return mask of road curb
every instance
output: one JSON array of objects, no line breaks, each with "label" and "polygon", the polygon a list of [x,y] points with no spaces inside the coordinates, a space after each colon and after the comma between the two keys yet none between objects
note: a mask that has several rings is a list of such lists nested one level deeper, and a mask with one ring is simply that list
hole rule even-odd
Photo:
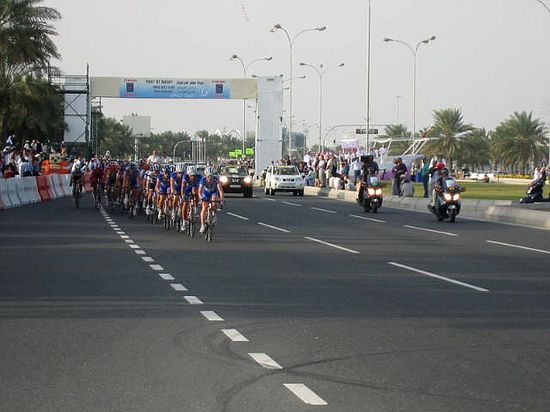
[{"label": "road curb", "polygon": [[[520,205],[516,202],[508,200],[474,200],[466,199],[462,201],[461,214],[467,217],[477,218],[497,222],[518,224],[550,229],[550,203],[543,203],[531,205]],[[392,208],[427,211],[428,199],[422,198],[411,198],[392,196],[384,197],[384,206]],[[354,191],[349,191],[312,187],[305,187],[305,194],[309,196],[318,196],[341,200],[348,202],[356,202],[357,193]]]}]

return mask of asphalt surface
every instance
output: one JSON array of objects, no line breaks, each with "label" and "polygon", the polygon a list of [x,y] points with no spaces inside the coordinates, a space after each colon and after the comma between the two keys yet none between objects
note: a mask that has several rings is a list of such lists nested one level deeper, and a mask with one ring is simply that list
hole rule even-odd
[{"label": "asphalt surface", "polygon": [[257,191],[253,200],[229,195],[210,245],[201,237],[191,239],[146,222],[142,215],[131,220],[125,215],[95,211],[88,195],[77,212],[68,198],[0,212],[0,411],[212,411],[237,412],[278,411],[550,411],[550,231],[460,219],[455,224],[436,222],[432,215],[382,207],[379,214],[365,214],[357,205],[330,199],[279,194],[270,198]]}]

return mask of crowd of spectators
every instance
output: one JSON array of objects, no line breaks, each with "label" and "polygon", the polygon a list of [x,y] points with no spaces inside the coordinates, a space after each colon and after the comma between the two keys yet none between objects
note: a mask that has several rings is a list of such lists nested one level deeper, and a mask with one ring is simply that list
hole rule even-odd
[{"label": "crowd of spectators", "polygon": [[62,159],[67,159],[67,151],[65,146],[56,147],[45,144],[36,139],[30,140],[26,140],[22,143],[17,140],[16,134],[8,136],[2,148],[0,159],[0,178],[11,178],[20,177],[37,176],[41,175],[42,161],[49,160],[51,155]]}]

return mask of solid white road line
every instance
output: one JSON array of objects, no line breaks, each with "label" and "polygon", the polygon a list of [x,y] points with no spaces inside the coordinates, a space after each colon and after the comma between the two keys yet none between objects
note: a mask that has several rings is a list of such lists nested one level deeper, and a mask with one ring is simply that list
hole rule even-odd
[{"label": "solid white road line", "polygon": [[237,218],[242,220],[249,221],[249,218],[241,216],[240,215],[228,212],[226,214]]},{"label": "solid white road line", "polygon": [[286,233],[290,233],[290,231],[285,229],[270,225],[261,222],[257,222],[257,224],[262,226],[276,230],[282,232]]},{"label": "solid white road line", "polygon": [[164,270],[162,266],[157,264],[153,264],[148,266],[152,267],[150,268],[156,271],[162,271]]},{"label": "solid white road line", "polygon": [[493,244],[510,247],[526,250],[537,252],[539,253],[550,254],[550,251],[532,248],[518,245],[511,244],[495,241],[490,240],[486,240],[487,243]]},{"label": "solid white road line", "polygon": [[371,221],[379,223],[386,223],[386,221],[373,218],[371,218],[355,215],[351,214],[348,216],[355,218],[363,220]]},{"label": "solid white road line", "polygon": [[276,362],[266,354],[264,353],[249,353],[248,355],[251,357],[259,364],[263,367],[267,369],[283,369],[283,367]]},{"label": "solid white road line", "polygon": [[188,290],[183,284],[177,283],[173,283],[169,285],[176,291],[188,291]]},{"label": "solid white road line", "polygon": [[165,273],[160,273],[159,275],[162,279],[167,280],[175,280],[175,279],[171,274]]},{"label": "solid white road line", "polygon": [[147,254],[146,253],[146,252],[142,250],[137,249],[135,250],[134,250],[136,254],[141,255]]},{"label": "solid white road line", "polygon": [[213,311],[202,311],[200,312],[207,320],[212,321],[223,321],[223,318],[222,318],[217,314]]},{"label": "solid white road line", "polygon": [[297,207],[301,207],[303,205],[295,203],[286,201],[284,201],[281,203],[288,205]]},{"label": "solid white road line", "polygon": [[314,392],[305,385],[303,384],[282,384],[301,400],[308,405],[321,406],[327,405],[327,402],[321,398]]},{"label": "solid white road line", "polygon": [[356,254],[360,254],[360,252],[355,250],[350,249],[340,246],[317,239],[309,237],[304,237],[305,239],[321,244],[335,248],[341,250],[351,253]]},{"label": "solid white road line", "polygon": [[154,259],[152,257],[144,256],[142,258],[143,261],[148,262],[154,262]]},{"label": "solid white road line", "polygon": [[128,246],[133,249],[140,249],[140,246],[136,244],[129,244]]},{"label": "solid white road line", "polygon": [[184,298],[189,304],[194,305],[202,305],[203,303],[198,297],[194,296],[184,296]]},{"label": "solid white road line", "polygon": [[424,228],[417,227],[408,225],[404,225],[405,228],[429,232],[446,235],[449,236],[455,236],[453,237],[460,236],[457,234],[448,232],[440,231]]},{"label": "solid white road line", "polygon": [[330,210],[314,207],[310,207],[311,210],[314,210],[322,212],[335,214],[338,212],[331,210]]},{"label": "solid white road line", "polygon": [[135,243],[134,240],[128,239],[123,240],[127,243]]},{"label": "solid white road line", "polygon": [[388,262],[388,264],[394,266],[408,270],[418,273],[441,280],[448,282],[465,287],[473,289],[480,292],[489,292],[489,290],[476,286],[449,278],[438,275],[425,271],[408,266],[393,262]]},{"label": "solid white road line", "polygon": [[234,342],[248,342],[250,341],[239,332],[235,329],[222,329],[221,331]]}]

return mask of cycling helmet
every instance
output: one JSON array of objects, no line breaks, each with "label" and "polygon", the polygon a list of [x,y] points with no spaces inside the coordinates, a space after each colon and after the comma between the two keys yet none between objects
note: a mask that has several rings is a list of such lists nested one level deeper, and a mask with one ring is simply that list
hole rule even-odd
[{"label": "cycling helmet", "polygon": [[197,168],[194,166],[189,166],[187,169],[187,173],[190,177],[191,176],[197,175]]},{"label": "cycling helmet", "polygon": [[204,169],[204,174],[206,177],[210,176],[214,176],[216,173],[214,168],[209,166]]},{"label": "cycling helmet", "polygon": [[183,165],[179,164],[177,164],[175,168],[175,172],[178,173],[182,173],[183,171]]},{"label": "cycling helmet", "polygon": [[449,174],[449,170],[445,167],[441,169],[440,172],[441,175],[447,175]]},{"label": "cycling helmet", "polygon": [[153,171],[158,173],[158,171],[159,173],[161,169],[160,165],[155,163],[153,166]]},{"label": "cycling helmet", "polygon": [[171,167],[168,165],[163,168],[163,173],[171,173]]}]

